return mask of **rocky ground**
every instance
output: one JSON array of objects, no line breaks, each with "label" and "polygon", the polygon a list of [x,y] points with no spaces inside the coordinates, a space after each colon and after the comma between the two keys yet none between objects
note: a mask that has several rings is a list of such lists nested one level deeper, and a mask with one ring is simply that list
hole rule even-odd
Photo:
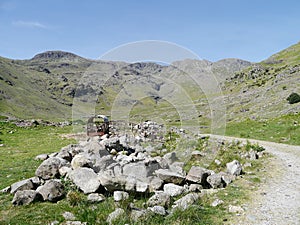
[{"label": "rocky ground", "polygon": [[[293,225],[300,224],[300,166],[299,162],[300,158],[300,146],[295,146],[255,140],[249,140],[252,142],[256,142],[265,148],[267,152],[271,153],[274,156],[266,168],[267,173],[265,178],[257,191],[252,194],[252,202],[246,203],[244,207],[245,211],[242,215],[236,218],[231,224],[238,224],[242,225],[247,224],[255,225],[259,224],[264,225],[287,225],[285,224]],[[214,136],[218,138],[222,138],[229,141],[237,139],[246,143],[246,139]]]}]

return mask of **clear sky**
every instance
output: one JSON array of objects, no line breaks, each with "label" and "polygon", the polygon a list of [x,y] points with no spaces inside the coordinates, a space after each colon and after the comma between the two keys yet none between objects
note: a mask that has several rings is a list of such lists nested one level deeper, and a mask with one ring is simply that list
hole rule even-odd
[{"label": "clear sky", "polygon": [[17,59],[32,58],[35,54],[49,50],[62,50],[72,52],[81,56],[95,59],[111,49],[129,42],[145,40],[162,40],[176,43],[193,51],[202,58],[214,61],[224,58],[239,58],[255,62],[260,61],[275,53],[300,41],[300,0],[294,0],[197,0],[137,0],[77,0],[0,0],[0,56]]}]

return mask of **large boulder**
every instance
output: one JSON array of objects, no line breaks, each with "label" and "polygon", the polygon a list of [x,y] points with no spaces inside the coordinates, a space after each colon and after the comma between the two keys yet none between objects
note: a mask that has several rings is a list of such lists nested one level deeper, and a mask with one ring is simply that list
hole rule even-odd
[{"label": "large boulder", "polygon": [[11,188],[10,193],[13,194],[17,192],[18,191],[25,190],[29,190],[34,189],[34,185],[31,180],[32,179],[26,179],[15,183],[11,185]]},{"label": "large boulder", "polygon": [[163,188],[164,192],[173,197],[176,196],[177,196],[183,193],[184,191],[184,187],[177,185],[176,185],[172,183],[167,183],[169,184],[165,184]]},{"label": "large boulder", "polygon": [[213,172],[213,171],[208,170],[204,168],[197,166],[192,166],[188,173],[186,177],[186,180],[193,183],[196,183],[200,184],[205,187],[208,185],[207,182],[207,177],[214,173]]},{"label": "large boulder", "polygon": [[62,167],[67,165],[69,163],[65,160],[57,157],[51,157],[41,163],[41,164],[37,169],[35,173],[36,176],[46,180],[57,177],[59,174],[59,169]]},{"label": "large boulder", "polygon": [[100,180],[98,176],[92,169],[83,167],[84,168],[78,168],[68,173],[69,178],[73,181],[74,184],[86,194],[95,192],[99,189],[101,185]]},{"label": "large boulder", "polygon": [[27,205],[36,201],[39,201],[43,199],[41,195],[37,192],[34,190],[21,190],[23,191],[18,191],[16,192],[12,201],[12,204],[15,205]]},{"label": "large boulder", "polygon": [[161,189],[161,188],[163,184],[163,179],[162,181],[159,177],[155,176],[151,176],[153,177],[149,177],[150,182],[149,185],[149,191],[152,192],[156,191],[160,189]]},{"label": "large boulder", "polygon": [[222,179],[222,174],[213,174],[207,177],[207,181],[210,185],[211,187],[215,189],[218,188],[222,188],[226,186],[225,182]]},{"label": "large boulder", "polygon": [[82,167],[86,167],[91,168],[93,166],[92,162],[89,157],[88,154],[84,153],[81,153],[75,156],[74,157],[71,162],[71,165],[73,169],[81,168]]},{"label": "large boulder", "polygon": [[100,159],[100,157],[96,159],[92,166],[93,170],[97,173],[101,171],[103,171],[107,169],[109,165],[114,164],[112,163],[116,163],[116,161],[114,160],[112,155],[105,155],[107,156],[102,156]]},{"label": "large boulder", "polygon": [[167,183],[181,184],[184,181],[185,177],[178,173],[174,172],[169,169],[160,169],[155,171],[156,175],[162,180]]},{"label": "large boulder", "polygon": [[147,177],[152,176],[153,176],[154,172],[159,169],[161,168],[159,164],[156,160],[150,160],[152,161],[142,162],[144,161],[134,163],[130,163],[123,166],[123,175],[131,177],[137,178],[143,181],[148,181]]},{"label": "large boulder", "polygon": [[37,192],[42,195],[44,201],[48,201],[55,202],[63,198],[65,194],[64,189],[64,187],[60,180],[56,179],[52,180],[49,180],[45,182],[45,184],[37,188]]},{"label": "large boulder", "polygon": [[119,201],[123,201],[129,198],[129,194],[127,192],[121,191],[114,191],[113,195],[114,201],[119,202]]},{"label": "large boulder", "polygon": [[[98,176],[101,184],[107,191],[112,192],[118,190],[124,190],[127,182],[127,178],[122,175],[115,175],[115,173],[113,169],[110,169],[100,173],[99,174]],[[132,186],[135,187],[135,184],[129,184],[126,190],[131,191]],[[132,182],[132,180],[128,180],[128,182]]]},{"label": "large boulder", "polygon": [[227,171],[229,174],[237,176],[241,174],[242,172],[242,166],[239,161],[235,160],[233,160],[233,161],[226,164],[227,170]]},{"label": "large boulder", "polygon": [[87,201],[91,203],[98,203],[104,201],[106,199],[104,195],[102,194],[94,193],[92,193],[87,196]]},{"label": "large boulder", "polygon": [[57,157],[67,160],[69,162],[71,162],[72,158],[72,156],[70,152],[65,148],[64,148],[57,154],[56,158]]},{"label": "large boulder", "polygon": [[174,202],[174,204],[172,206],[173,209],[176,209],[185,210],[190,206],[196,202],[200,197],[200,194],[196,193],[190,193],[186,195]]}]

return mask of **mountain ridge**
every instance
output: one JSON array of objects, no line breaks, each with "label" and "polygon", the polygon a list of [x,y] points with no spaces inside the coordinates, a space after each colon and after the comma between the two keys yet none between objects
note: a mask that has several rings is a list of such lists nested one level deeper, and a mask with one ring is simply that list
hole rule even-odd
[{"label": "mountain ridge", "polygon": [[[70,119],[74,96],[86,96],[85,101],[89,101],[90,96],[98,95],[97,104],[97,109],[109,113],[115,98],[121,90],[126,90],[125,95],[129,102],[137,107],[136,114],[146,111],[143,107],[163,109],[167,103],[163,100],[167,93],[176,93],[174,88],[167,83],[167,79],[172,78],[188,94],[198,110],[200,115],[204,116],[209,120],[209,108],[204,94],[190,76],[183,74],[194,74],[197,79],[203,79],[202,71],[209,71],[220,83],[225,94],[229,119],[251,117],[251,108],[258,108],[254,106],[244,107],[245,103],[239,103],[255,101],[254,95],[248,93],[257,93],[262,90],[266,92],[274,86],[274,79],[283,71],[287,76],[282,76],[286,86],[290,86],[289,91],[300,91],[294,84],[289,85],[290,81],[294,83],[299,81],[299,66],[300,44],[298,43],[278,53],[259,63],[253,63],[239,59],[230,58],[212,62],[205,60],[195,60],[189,59],[175,62],[170,65],[161,65],[154,62],[140,62],[132,63],[96,60],[86,59],[73,53],[62,51],[48,51],[36,54],[32,59],[17,60],[0,57],[0,102],[1,110],[0,114],[11,117],[24,118]],[[127,87],[129,82],[138,82],[137,84],[145,87],[146,99],[134,99],[129,96],[137,93],[130,93],[132,86]],[[284,91],[277,89],[281,107],[290,106],[285,104]],[[164,119],[171,120],[167,112],[158,111]],[[99,74],[93,78],[87,76],[93,74]],[[281,109],[273,115],[282,113]],[[105,87],[98,83],[105,82]],[[103,76],[109,79],[101,80]],[[281,85],[282,81],[276,83]],[[294,72],[290,74],[292,68]]]}]

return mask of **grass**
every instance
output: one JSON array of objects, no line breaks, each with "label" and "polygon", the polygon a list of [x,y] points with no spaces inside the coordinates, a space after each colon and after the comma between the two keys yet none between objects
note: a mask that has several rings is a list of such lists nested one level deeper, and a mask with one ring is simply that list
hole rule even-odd
[{"label": "grass", "polygon": [[231,136],[246,138],[253,139],[270,141],[274,142],[290,144],[295,145],[300,145],[300,117],[299,113],[297,114],[292,114],[280,116],[281,117],[265,120],[252,120],[248,119],[241,122],[235,123],[237,122],[229,123],[227,124],[226,135]]}]

